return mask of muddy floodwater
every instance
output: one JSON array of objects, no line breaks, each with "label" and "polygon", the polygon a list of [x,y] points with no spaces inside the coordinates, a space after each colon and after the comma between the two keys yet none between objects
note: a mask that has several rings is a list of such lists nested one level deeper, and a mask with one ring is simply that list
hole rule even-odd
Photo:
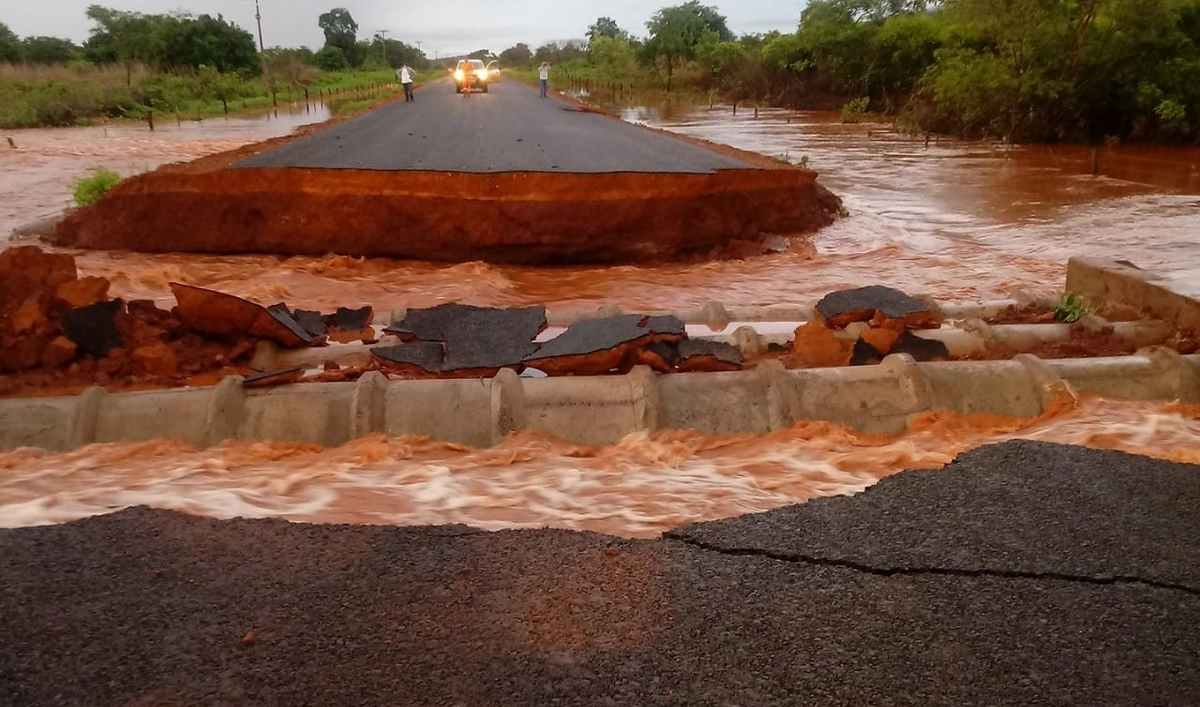
[{"label": "muddy floodwater", "polygon": [[[946,140],[930,142],[897,134],[886,124],[841,125],[833,115],[747,110],[656,107],[624,110],[624,118],[810,165],[843,200],[851,216],[781,253],[738,261],[645,266],[528,268],[471,263],[446,265],[334,256],[308,258],[76,253],[82,274],[110,277],[114,295],[170,302],[169,281],[222,289],[268,303],[281,300],[311,309],[370,304],[382,310],[454,301],[482,305],[544,304],[556,309],[582,309],[613,301],[629,309],[687,307],[714,300],[741,305],[812,301],[834,288],[883,283],[949,300],[1003,297],[1019,292],[1054,296],[1063,286],[1067,257],[1083,255],[1122,259],[1163,273],[1200,296],[1200,150],[1103,149],[1094,158],[1087,148],[1018,147]],[[274,516],[307,521],[417,524],[461,521],[488,528],[550,525],[645,537],[688,522],[763,510],[821,495],[853,493],[902,468],[937,468],[968,448],[1016,437],[1113,448],[1200,463],[1200,409],[1087,398],[1044,419],[1032,421],[937,415],[922,418],[904,436],[864,436],[827,424],[807,424],[769,436],[714,438],[681,431],[631,437],[613,447],[594,450],[524,433],[493,449],[474,450],[420,440],[369,438],[335,449],[279,443],[233,443],[201,451],[173,441],[94,446],[56,456],[29,449],[0,455],[0,522],[11,526],[59,522],[141,503],[219,516]],[[0,233],[58,212],[68,202],[70,181],[102,165],[129,174],[282,134],[322,116],[302,112],[276,118],[167,124],[151,135],[143,126],[12,133],[20,149],[0,154]]]}]

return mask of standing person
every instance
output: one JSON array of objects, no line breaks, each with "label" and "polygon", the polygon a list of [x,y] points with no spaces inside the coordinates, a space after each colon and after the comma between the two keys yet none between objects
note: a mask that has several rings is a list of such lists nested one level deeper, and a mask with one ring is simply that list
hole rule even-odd
[{"label": "standing person", "polygon": [[413,71],[405,62],[397,72],[404,91],[406,102],[410,102],[415,101],[413,90]]},{"label": "standing person", "polygon": [[544,61],[539,66],[540,98],[546,98],[548,91],[548,84],[550,65]]}]

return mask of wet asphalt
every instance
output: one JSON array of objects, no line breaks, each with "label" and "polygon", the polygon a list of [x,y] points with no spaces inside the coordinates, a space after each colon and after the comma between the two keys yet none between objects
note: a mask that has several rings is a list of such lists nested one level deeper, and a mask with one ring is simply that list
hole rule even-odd
[{"label": "wet asphalt", "polygon": [[1200,703],[1200,613],[1196,535],[1200,468],[1055,445],[1013,442],[966,454],[944,472],[904,472],[855,497],[829,499],[736,520],[694,526],[657,541],[632,541],[558,530],[487,533],[460,526],[417,528],[301,525],[278,521],[219,521],[139,508],[65,525],[0,531],[0,705],[1089,705],[1192,705]]},{"label": "wet asphalt", "polygon": [[488,93],[456,94],[453,83],[444,79],[416,90],[415,101],[407,104],[402,98],[358,117],[331,126],[239,163],[237,167],[310,168],[382,170],[419,170],[480,173],[509,172],[608,173],[620,172],[709,173],[719,169],[746,169],[752,165],[654,131],[643,129],[600,114],[581,111],[577,106],[552,98],[540,99],[537,89],[514,80],[503,80],[491,86]]}]

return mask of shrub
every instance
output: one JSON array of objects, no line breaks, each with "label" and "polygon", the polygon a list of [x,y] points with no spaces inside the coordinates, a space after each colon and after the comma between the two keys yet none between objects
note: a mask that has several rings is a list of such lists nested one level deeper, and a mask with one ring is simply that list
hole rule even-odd
[{"label": "shrub", "polygon": [[843,105],[841,112],[841,123],[859,123],[865,113],[869,103],[869,97],[861,97],[852,100]]},{"label": "shrub", "polygon": [[1071,293],[1067,293],[1060,296],[1058,303],[1054,311],[1054,315],[1057,320],[1067,323],[1072,323],[1077,321],[1084,316],[1091,313],[1091,309],[1083,299],[1076,295]]},{"label": "shrub", "polygon": [[74,199],[76,204],[81,207],[89,206],[97,202],[107,194],[121,179],[120,175],[107,169],[101,169],[90,177],[83,178],[76,182],[74,190]]}]

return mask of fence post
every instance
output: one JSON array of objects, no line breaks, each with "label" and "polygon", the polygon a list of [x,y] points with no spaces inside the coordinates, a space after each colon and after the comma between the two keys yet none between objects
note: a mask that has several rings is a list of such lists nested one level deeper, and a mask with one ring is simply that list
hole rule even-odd
[{"label": "fence post", "polygon": [[227,100],[225,97],[222,97],[223,109],[224,114],[228,114],[229,112]]},{"label": "fence post", "polygon": [[1098,156],[1098,148],[1092,146],[1090,153],[1091,172],[1092,176],[1098,176],[1100,172]]},{"label": "fence post", "polygon": [[738,103],[735,101],[733,105],[733,115],[735,116],[737,115]]}]

